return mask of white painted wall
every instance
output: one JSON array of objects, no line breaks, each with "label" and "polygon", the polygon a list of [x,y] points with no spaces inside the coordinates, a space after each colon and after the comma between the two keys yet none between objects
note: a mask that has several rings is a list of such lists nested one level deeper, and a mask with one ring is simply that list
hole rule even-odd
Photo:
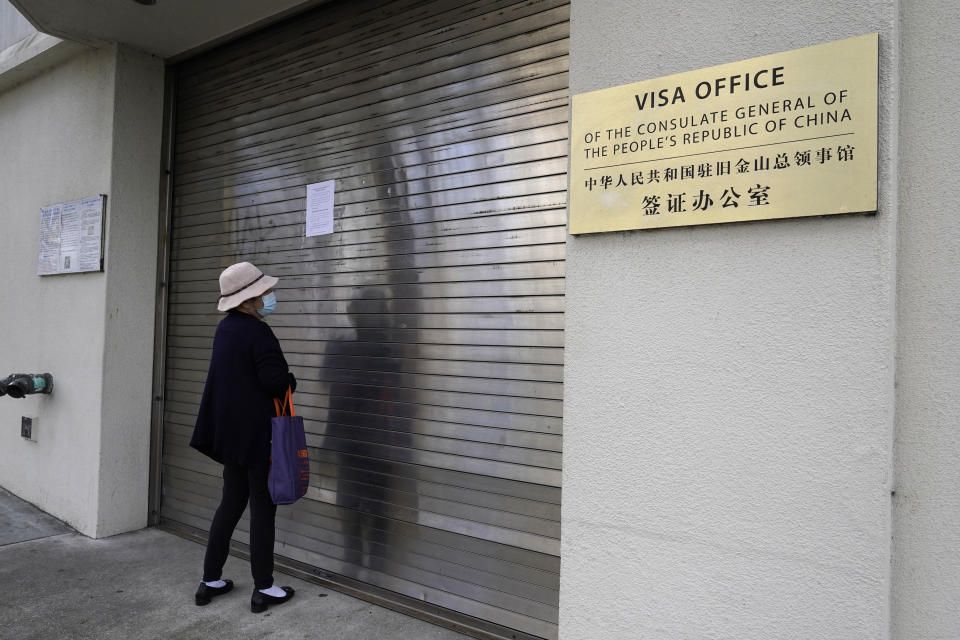
[{"label": "white painted wall", "polygon": [[572,3],[571,92],[578,93],[878,31],[881,35],[880,212],[876,217],[843,216],[572,237],[568,241],[560,637],[564,640],[798,639],[875,640],[889,637],[890,493],[892,461],[898,122],[898,18],[896,2],[807,0],[749,3],[733,0],[689,0],[683,3],[605,0]]},{"label": "white painted wall", "polygon": [[[3,227],[0,243],[0,299],[11,305],[15,312],[0,314],[0,367],[4,376],[13,372],[52,372],[55,380],[55,395],[22,399],[0,398],[0,485],[92,536],[96,530],[104,332],[105,276],[97,273],[41,278],[36,276],[40,206],[110,192],[110,169],[114,60],[109,48],[84,54],[64,65],[0,95],[0,194],[0,217]],[[22,439],[18,433],[21,414],[39,417],[36,444]]]},{"label": "white painted wall", "polygon": [[960,409],[960,237],[955,200],[960,151],[953,133],[960,108],[960,80],[955,70],[960,48],[955,32],[958,25],[956,2],[941,0],[935,2],[903,3],[902,50],[901,174],[898,287],[897,429],[895,474],[893,592],[893,637],[897,640],[929,640],[960,637]]},{"label": "white painted wall", "polygon": [[[55,515],[89,536],[99,537],[145,526],[147,506],[146,460],[149,451],[150,381],[158,194],[163,67],[160,61],[112,47],[80,53],[61,65],[0,93],[0,266],[0,298],[8,310],[0,318],[0,376],[13,372],[52,372],[56,389],[51,397],[0,398],[0,485]],[[107,193],[106,272],[45,277],[36,276],[40,206]],[[38,417],[36,443],[19,437],[20,415]]]},{"label": "white painted wall", "polygon": [[159,59],[119,47],[117,56],[111,167],[111,215],[108,219],[103,377],[98,535],[109,535],[146,526],[148,510],[149,467],[155,311],[164,80],[164,65]]}]

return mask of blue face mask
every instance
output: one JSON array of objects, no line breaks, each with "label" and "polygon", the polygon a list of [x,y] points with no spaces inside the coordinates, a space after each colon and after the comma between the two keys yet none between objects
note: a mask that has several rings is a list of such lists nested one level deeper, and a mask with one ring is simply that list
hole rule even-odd
[{"label": "blue face mask", "polygon": [[260,315],[264,317],[273,313],[276,307],[276,296],[274,292],[272,292],[262,297],[264,308],[256,310]]}]

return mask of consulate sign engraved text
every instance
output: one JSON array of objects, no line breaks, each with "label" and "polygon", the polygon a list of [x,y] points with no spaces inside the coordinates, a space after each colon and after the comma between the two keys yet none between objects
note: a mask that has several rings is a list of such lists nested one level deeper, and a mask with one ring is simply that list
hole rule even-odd
[{"label": "consulate sign engraved text", "polygon": [[571,234],[877,211],[877,140],[878,34],[869,35],[573,96],[569,228]]}]

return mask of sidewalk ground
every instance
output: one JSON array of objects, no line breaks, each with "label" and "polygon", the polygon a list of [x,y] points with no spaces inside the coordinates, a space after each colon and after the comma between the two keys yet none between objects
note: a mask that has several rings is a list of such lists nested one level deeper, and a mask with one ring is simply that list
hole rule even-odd
[{"label": "sidewalk ground", "polygon": [[276,583],[293,586],[297,591],[295,598],[260,615],[249,612],[252,584],[247,561],[230,556],[223,575],[234,580],[235,590],[200,608],[193,601],[204,551],[201,545],[154,528],[97,540],[85,537],[0,488],[0,639],[35,640],[83,639],[98,640],[179,639],[228,639],[421,640],[469,640],[466,636],[277,572]]}]

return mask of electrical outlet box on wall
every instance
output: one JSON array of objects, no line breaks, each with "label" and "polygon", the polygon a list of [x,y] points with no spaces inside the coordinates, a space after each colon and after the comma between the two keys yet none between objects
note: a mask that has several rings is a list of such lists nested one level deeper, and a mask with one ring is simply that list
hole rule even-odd
[{"label": "electrical outlet box on wall", "polygon": [[36,440],[37,418],[35,417],[21,416],[21,436],[26,439],[35,442]]}]

